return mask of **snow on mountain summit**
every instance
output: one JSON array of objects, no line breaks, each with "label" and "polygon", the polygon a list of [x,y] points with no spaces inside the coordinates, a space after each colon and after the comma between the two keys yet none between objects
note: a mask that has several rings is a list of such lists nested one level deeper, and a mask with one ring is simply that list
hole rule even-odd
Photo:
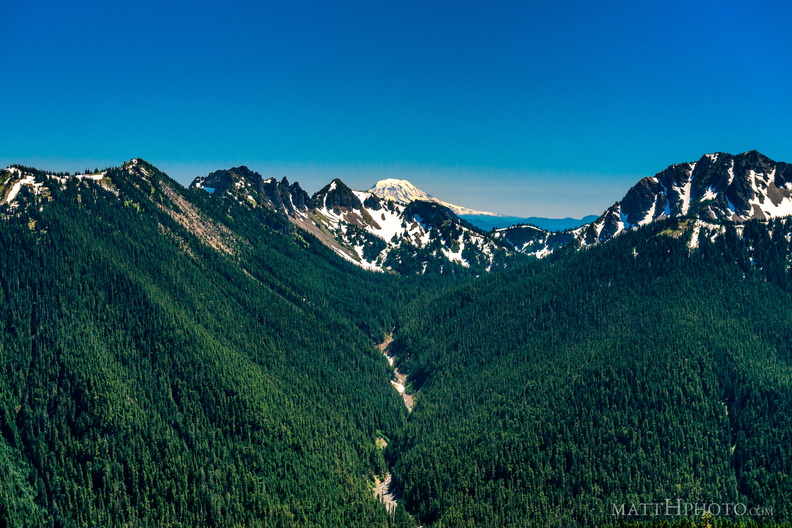
[{"label": "snow on mountain summit", "polygon": [[[704,155],[697,161],[672,165],[651,177],[643,178],[629,190],[621,200],[615,203],[594,221],[563,233],[548,233],[529,226],[518,225],[498,230],[495,236],[509,243],[519,251],[541,257],[564,245],[572,243],[581,248],[608,240],[624,232],[641,228],[661,219],[687,217],[695,221],[691,223],[697,230],[703,225],[712,230],[720,229],[723,223],[742,224],[751,220],[766,221],[781,217],[792,216],[792,164],[773,161],[755,150],[735,155],[719,152]],[[697,246],[697,242],[691,242],[691,247]]]},{"label": "snow on mountain summit", "polygon": [[495,213],[475,210],[443,201],[419,189],[407,180],[395,179],[384,179],[377,182],[374,186],[369,189],[370,192],[382,198],[406,205],[415,200],[425,201],[437,203],[451,209],[456,215],[462,215],[501,216]]},{"label": "snow on mountain summit", "polygon": [[382,198],[400,203],[405,205],[415,200],[430,201],[436,201],[434,197],[416,187],[407,180],[393,179],[385,179],[377,182],[369,191]]}]

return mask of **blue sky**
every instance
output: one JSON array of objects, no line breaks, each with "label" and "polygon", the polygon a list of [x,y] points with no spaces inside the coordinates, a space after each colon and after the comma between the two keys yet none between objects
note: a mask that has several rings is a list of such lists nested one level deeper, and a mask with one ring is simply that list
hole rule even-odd
[{"label": "blue sky", "polygon": [[0,2],[0,164],[22,163],[52,170],[71,170],[117,165],[133,157],[143,157],[183,183],[217,169],[244,164],[266,176],[286,176],[313,193],[335,176],[362,190],[383,177],[404,178],[442,199],[475,208],[522,216],[580,216],[600,213],[641,177],[650,176],[673,163],[696,160],[706,152],[759,150],[775,160],[792,162],[792,31],[792,6],[783,1],[623,2],[514,1],[252,2],[229,0],[222,2],[187,1],[45,2]]}]

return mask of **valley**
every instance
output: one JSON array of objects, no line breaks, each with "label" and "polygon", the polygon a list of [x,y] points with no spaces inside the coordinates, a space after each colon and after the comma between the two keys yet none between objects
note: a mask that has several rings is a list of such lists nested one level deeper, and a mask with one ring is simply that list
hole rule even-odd
[{"label": "valley", "polygon": [[[399,526],[607,526],[613,524],[612,505],[680,499],[750,504],[774,511],[771,525],[792,520],[788,497],[792,495],[792,218],[785,216],[792,199],[790,166],[749,151],[741,155],[711,154],[641,180],[594,221],[559,232],[523,224],[484,231],[468,223],[440,201],[393,201],[334,180],[310,197],[297,183],[263,177],[244,166],[214,171],[185,188],[141,158],[89,174],[71,175],[15,166],[0,172],[0,485],[0,524],[7,526]],[[635,516],[616,521],[651,523],[670,520]]]},{"label": "valley", "polygon": [[393,369],[394,380],[391,380],[391,383],[395,389],[403,399],[407,410],[411,412],[414,406],[414,399],[413,395],[408,393],[406,389],[407,378],[407,374],[400,372],[398,368],[394,366],[394,357],[390,348],[393,338],[392,334],[387,334],[384,341],[377,346],[378,348],[388,361],[388,363]]}]

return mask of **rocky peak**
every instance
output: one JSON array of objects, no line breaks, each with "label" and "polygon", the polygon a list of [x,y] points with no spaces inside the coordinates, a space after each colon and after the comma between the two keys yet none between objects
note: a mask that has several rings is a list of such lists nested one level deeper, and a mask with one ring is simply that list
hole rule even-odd
[{"label": "rocky peak", "polygon": [[261,190],[276,209],[281,210],[291,215],[303,212],[310,206],[310,199],[307,193],[300,187],[298,183],[289,184],[287,177],[283,177],[279,183],[274,177],[262,183]]},{"label": "rocky peak", "polygon": [[404,215],[407,216],[420,218],[420,221],[427,226],[438,226],[448,221],[459,223],[463,222],[457,215],[448,208],[433,202],[415,200],[411,202],[404,210]]},{"label": "rocky peak", "polygon": [[196,177],[189,187],[203,189],[212,194],[218,196],[222,195],[232,189],[246,187],[260,188],[263,182],[263,178],[259,173],[252,171],[247,166],[242,166],[229,169],[218,170],[211,173],[205,177]]},{"label": "rocky peak", "polygon": [[346,209],[362,209],[363,205],[361,201],[350,188],[339,179],[337,177],[329,184],[316,193],[310,200],[316,208],[323,208],[337,212]]},{"label": "rocky peak", "polygon": [[[533,233],[517,226],[499,231],[498,236],[510,242],[519,249],[528,248],[534,254],[548,253],[560,246],[574,241],[578,246],[585,246],[610,239],[624,231],[646,225],[663,218],[695,217],[704,221],[716,221],[745,222],[752,219],[765,219],[792,215],[792,165],[774,161],[755,150],[736,155],[719,152],[704,155],[698,161],[671,165],[654,176],[644,178],[629,189],[622,200],[614,204],[594,221],[571,231],[572,238],[555,236],[549,233]],[[544,249],[540,247],[540,241],[546,245]]]}]

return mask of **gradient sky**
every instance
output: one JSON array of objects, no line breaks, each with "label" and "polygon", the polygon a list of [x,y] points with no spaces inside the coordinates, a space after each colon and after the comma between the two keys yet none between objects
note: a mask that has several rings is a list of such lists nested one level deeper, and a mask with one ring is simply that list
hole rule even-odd
[{"label": "gradient sky", "polygon": [[792,162],[792,8],[787,1],[621,1],[617,2],[519,1],[261,1],[4,1],[0,1],[0,165],[20,163],[50,170],[79,170],[118,164],[136,156],[148,160],[184,184],[210,171],[244,164],[266,176],[286,176],[312,193],[337,176],[354,188],[365,189],[384,177],[403,178],[451,203],[518,216],[580,216],[600,213],[641,177],[650,176],[673,163],[693,161],[709,151],[737,153],[755,149],[776,160]]}]

